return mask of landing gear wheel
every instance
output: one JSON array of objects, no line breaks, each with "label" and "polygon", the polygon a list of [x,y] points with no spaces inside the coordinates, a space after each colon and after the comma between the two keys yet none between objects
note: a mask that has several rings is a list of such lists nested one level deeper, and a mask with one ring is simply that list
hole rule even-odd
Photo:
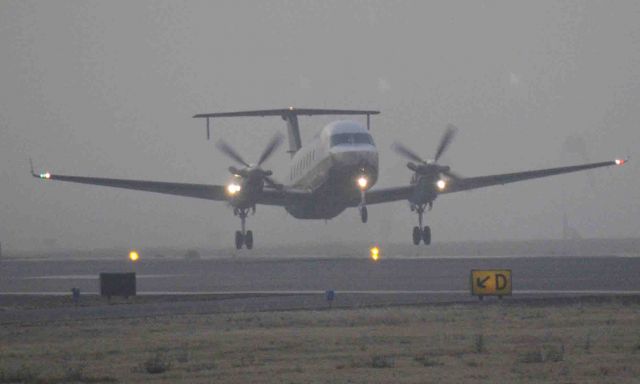
[{"label": "landing gear wheel", "polygon": [[241,231],[236,231],[235,234],[235,245],[238,250],[242,248],[244,241],[244,236],[243,236]]},{"label": "landing gear wheel", "polygon": [[423,229],[422,234],[422,240],[423,240],[425,245],[430,245],[431,241],[431,230],[429,226],[425,226]]},{"label": "landing gear wheel", "polygon": [[367,208],[368,207],[364,206],[360,208],[361,219],[362,223],[366,223],[368,219],[368,213]]},{"label": "landing gear wheel", "polygon": [[253,245],[253,235],[251,230],[250,230],[246,232],[244,239],[245,245],[248,250],[252,249]]},{"label": "landing gear wheel", "polygon": [[416,227],[413,228],[413,241],[414,245],[419,245],[419,244],[421,240],[421,236],[422,234],[420,228],[416,226]]}]

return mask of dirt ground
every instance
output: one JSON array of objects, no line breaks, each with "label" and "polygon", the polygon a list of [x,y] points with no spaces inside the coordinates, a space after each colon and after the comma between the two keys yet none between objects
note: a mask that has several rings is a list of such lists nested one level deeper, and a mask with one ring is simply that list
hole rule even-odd
[{"label": "dirt ground", "polygon": [[55,383],[145,382],[164,383],[464,383],[491,382],[524,383],[554,382],[571,383],[638,383],[640,375],[640,303],[611,299],[599,302],[577,301],[537,305],[519,304],[505,305],[493,300],[474,304],[440,305],[343,310],[304,311],[175,316],[135,319],[111,319],[40,324],[36,321],[26,324],[4,324],[0,329],[0,382]]}]

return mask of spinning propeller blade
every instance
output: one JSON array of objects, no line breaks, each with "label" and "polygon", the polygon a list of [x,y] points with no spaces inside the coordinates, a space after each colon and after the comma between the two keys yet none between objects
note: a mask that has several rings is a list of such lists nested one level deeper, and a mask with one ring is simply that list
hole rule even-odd
[{"label": "spinning propeller blade", "polygon": [[445,132],[443,136],[437,149],[436,154],[433,161],[437,163],[438,160],[448,147],[453,139],[457,130],[457,128],[451,124],[448,124]]},{"label": "spinning propeller blade", "polygon": [[279,133],[276,133],[271,140],[267,145],[259,159],[257,165],[259,166],[269,158],[273,153],[282,143],[283,139],[283,135]]},{"label": "spinning propeller blade", "polygon": [[243,165],[247,167],[251,167],[250,166],[232,147],[222,140],[219,140],[216,144],[217,149],[219,149],[219,150],[230,158]]},{"label": "spinning propeller blade", "polygon": [[395,152],[408,159],[417,162],[425,164],[428,163],[424,160],[414,152],[402,144],[398,142],[394,142],[396,143],[393,143],[392,148]]},{"label": "spinning propeller blade", "polygon": [[450,123],[446,129],[439,143],[436,152],[434,162],[427,162],[413,151],[404,145],[396,141],[392,146],[393,150],[400,155],[419,164],[409,163],[408,162],[407,167],[418,174],[442,174],[452,179],[460,179],[460,176],[450,171],[449,166],[442,166],[436,163],[448,148],[452,141],[458,129]]}]

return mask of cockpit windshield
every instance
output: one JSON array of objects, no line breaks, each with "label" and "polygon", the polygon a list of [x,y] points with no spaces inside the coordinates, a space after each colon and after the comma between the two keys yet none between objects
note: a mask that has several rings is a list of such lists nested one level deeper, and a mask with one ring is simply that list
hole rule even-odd
[{"label": "cockpit windshield", "polygon": [[350,145],[365,144],[374,145],[373,140],[371,136],[367,133],[339,133],[331,136],[331,147],[338,145]]}]

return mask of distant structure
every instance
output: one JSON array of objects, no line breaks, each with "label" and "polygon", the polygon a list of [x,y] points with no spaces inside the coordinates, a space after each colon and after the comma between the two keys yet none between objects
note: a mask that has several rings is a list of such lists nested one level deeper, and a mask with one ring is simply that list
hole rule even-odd
[{"label": "distant structure", "polygon": [[184,257],[185,259],[190,260],[199,260],[200,258],[200,254],[197,250],[191,249],[189,249],[186,253]]},{"label": "distant structure", "polygon": [[565,212],[563,215],[563,225],[562,236],[563,240],[578,240],[582,239],[582,236],[573,228],[569,226],[567,214]]}]

